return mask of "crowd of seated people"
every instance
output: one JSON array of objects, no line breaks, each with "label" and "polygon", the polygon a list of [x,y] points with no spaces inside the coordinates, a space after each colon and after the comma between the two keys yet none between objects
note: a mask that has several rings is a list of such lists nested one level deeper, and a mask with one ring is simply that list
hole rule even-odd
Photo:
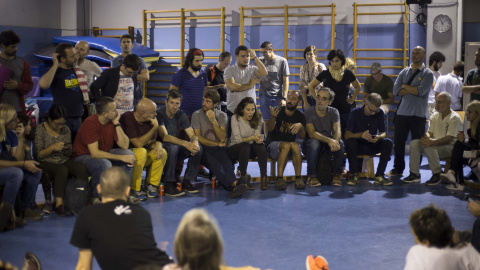
[{"label": "crowd of seated people", "polygon": [[[242,46],[237,47],[234,54],[237,63],[229,67],[232,54],[223,53],[211,79],[202,68],[204,57],[203,50],[194,47],[188,51],[184,67],[174,74],[164,105],[158,108],[155,102],[141,97],[138,82],[149,80],[142,60],[131,52],[130,36],[120,38],[124,52],[113,67],[99,74],[93,62],[86,65],[85,55],[89,48],[87,42],[81,41],[75,46],[63,43],[57,46],[51,69],[40,78],[40,87],[52,89],[53,105],[46,115],[46,121],[37,125],[34,131],[22,108],[4,104],[0,108],[0,138],[3,142],[0,158],[0,174],[9,175],[0,179],[3,190],[3,200],[17,209],[19,224],[26,223],[22,218],[40,220],[44,212],[65,216],[64,201],[67,178],[72,177],[89,183],[90,203],[98,203],[101,198],[96,189],[103,171],[113,166],[123,166],[131,176],[130,201],[137,203],[149,197],[154,198],[160,195],[160,185],[164,185],[165,196],[177,196],[199,192],[195,186],[200,165],[205,165],[229,193],[230,198],[240,197],[248,190],[254,189],[248,169],[249,159],[256,158],[260,171],[260,186],[262,190],[268,189],[267,158],[278,160],[278,174],[274,180],[276,190],[285,190],[287,185],[283,172],[290,157],[295,166],[295,187],[302,190],[307,184],[313,187],[328,184],[342,187],[346,156],[349,161],[351,176],[345,181],[349,185],[360,184],[359,172],[362,167],[356,155],[381,153],[374,184],[392,185],[386,175],[402,175],[405,167],[404,149],[408,134],[412,133],[410,174],[402,182],[413,183],[422,181],[417,167],[422,153],[427,155],[433,175],[426,185],[438,185],[443,177],[450,182],[449,188],[463,189],[463,163],[460,157],[464,150],[478,149],[478,100],[467,105],[468,144],[462,132],[462,120],[450,107],[453,98],[448,91],[437,90],[435,106],[436,112],[430,116],[430,125],[426,133],[428,98],[434,79],[432,71],[424,65],[425,50],[418,46],[412,52],[412,64],[401,71],[395,83],[383,73],[379,63],[373,63],[364,87],[363,105],[353,110],[361,86],[353,71],[355,65],[340,49],[328,52],[328,68],[317,60],[317,51],[314,45],[307,46],[303,53],[306,61],[300,72],[300,90],[288,90],[288,64],[285,59],[273,53],[272,43],[265,41],[260,49],[263,57],[257,57],[255,50]],[[401,97],[395,117],[395,168],[388,174],[384,174],[391,155],[392,141],[386,137],[385,116],[393,99],[393,93]],[[0,33],[1,57],[6,66],[27,65],[16,60],[16,47],[21,40],[11,30]],[[28,87],[28,73],[18,81],[8,81],[5,91],[17,91],[17,99],[23,99],[23,90]],[[42,211],[35,207],[35,194],[43,172],[46,203]],[[442,175],[438,159],[453,156],[451,170]],[[318,171],[318,161],[324,157],[332,163],[328,171]],[[177,164],[189,158],[183,179],[179,178]],[[307,159],[307,180],[301,177],[302,151]],[[457,63],[450,77],[458,81],[461,62]],[[262,98],[256,101],[255,84],[260,84]],[[234,165],[239,162],[239,178],[235,177]],[[20,205],[15,204],[17,194],[21,195]],[[218,78],[217,72],[223,72],[223,81]],[[302,105],[306,108],[303,114],[297,107]],[[144,169],[148,169],[146,179],[142,178]],[[53,182],[53,200],[49,184]]]}]

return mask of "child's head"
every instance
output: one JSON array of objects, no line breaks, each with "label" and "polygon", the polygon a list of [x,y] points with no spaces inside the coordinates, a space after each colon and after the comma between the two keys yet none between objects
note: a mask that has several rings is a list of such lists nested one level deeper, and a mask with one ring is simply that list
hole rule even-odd
[{"label": "child's head", "polygon": [[441,248],[446,247],[450,242],[454,231],[449,217],[445,211],[431,204],[427,207],[415,210],[410,216],[410,222],[412,234],[414,234],[416,243],[427,246],[431,246]]},{"label": "child's head", "polygon": [[194,269],[219,269],[220,265],[223,264],[223,242],[215,219],[209,215],[204,209],[192,209],[185,214],[181,220],[174,239],[174,252],[177,259],[177,264],[183,268]]},{"label": "child's head", "polygon": [[23,124],[23,125],[25,129],[25,135],[30,135],[30,134],[32,130],[32,121],[30,117],[26,115],[22,114],[18,114],[17,116],[19,121],[19,124]]}]

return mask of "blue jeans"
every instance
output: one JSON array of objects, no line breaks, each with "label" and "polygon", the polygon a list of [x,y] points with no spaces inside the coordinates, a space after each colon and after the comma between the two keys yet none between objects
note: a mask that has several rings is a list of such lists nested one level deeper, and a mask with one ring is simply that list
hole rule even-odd
[{"label": "blue jeans", "polygon": [[316,177],[317,173],[316,171],[317,163],[319,156],[322,151],[326,151],[330,155],[333,157],[333,163],[332,174],[342,174],[342,168],[344,156],[344,144],[342,140],[340,140],[340,149],[334,152],[331,152],[330,148],[327,143],[324,143],[314,139],[309,139],[305,143],[305,145],[302,149],[307,159],[307,175],[310,177]]},{"label": "blue jeans", "polygon": [[[106,159],[92,158],[91,155],[82,155],[74,158],[74,162],[75,161],[83,163],[86,167],[91,176],[90,185],[90,192],[93,194],[89,194],[94,198],[98,198],[98,192],[96,187],[100,182],[100,177],[103,172],[107,169],[113,166],[119,166],[125,169],[130,176],[131,177],[133,167],[128,167],[126,163],[118,160],[112,160]],[[126,149],[110,149],[109,153],[117,155],[134,155],[133,151]]]},{"label": "blue jeans", "polygon": [[263,116],[263,120],[265,121],[269,120],[270,116],[270,111],[269,106],[273,107],[277,107],[281,105],[282,97],[280,96],[269,96],[262,94],[259,95],[260,111],[261,111]]},{"label": "blue jeans", "polygon": [[[15,199],[20,190],[21,200],[21,209],[24,210],[32,205],[35,200],[35,197],[40,180],[41,179],[42,171],[36,173],[32,173],[17,167],[10,167],[6,168],[0,169],[0,186],[4,186],[3,196],[3,200],[11,204],[12,206],[15,205]],[[23,182],[23,185],[20,189],[20,187]]]},{"label": "blue jeans", "polygon": [[184,159],[188,157],[189,158],[184,176],[184,180],[192,181],[196,181],[197,178],[198,168],[199,167],[202,155],[202,147],[203,146],[199,145],[201,150],[192,156],[190,151],[187,149],[185,147],[170,143],[163,143],[163,147],[167,152],[168,156],[165,167],[164,172],[166,176],[165,180],[166,182],[175,183],[176,181],[175,176],[175,172],[176,162]]},{"label": "blue jeans", "polygon": [[230,191],[234,188],[232,185],[236,179],[234,171],[234,166],[229,157],[226,147],[212,147],[204,146],[203,150],[202,159],[202,164],[206,166],[217,178],[219,182],[228,190]]}]

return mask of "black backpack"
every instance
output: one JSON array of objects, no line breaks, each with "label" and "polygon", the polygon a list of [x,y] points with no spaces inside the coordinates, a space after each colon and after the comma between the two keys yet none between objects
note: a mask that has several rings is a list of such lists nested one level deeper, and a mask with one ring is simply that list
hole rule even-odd
[{"label": "black backpack", "polygon": [[86,206],[88,199],[88,182],[80,179],[72,178],[67,179],[67,184],[64,197],[64,203],[65,211],[67,215],[73,214],[75,216],[79,214],[82,209]]},{"label": "black backpack", "polygon": [[329,154],[327,150],[322,150],[319,155],[319,157],[317,163],[316,172],[317,178],[322,185],[331,185],[332,183],[333,177],[332,172],[333,162],[331,154]]}]

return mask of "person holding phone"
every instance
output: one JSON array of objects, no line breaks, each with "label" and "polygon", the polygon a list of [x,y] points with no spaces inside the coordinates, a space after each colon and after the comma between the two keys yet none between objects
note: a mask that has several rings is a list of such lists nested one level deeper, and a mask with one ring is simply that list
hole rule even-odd
[{"label": "person holding phone", "polygon": [[[386,138],[386,133],[384,117],[384,111],[380,109],[382,105],[382,97],[376,93],[371,93],[364,101],[364,106],[356,108],[352,111],[346,130],[345,136],[346,140],[345,145],[350,168],[351,177],[347,183],[349,185],[357,185],[359,182],[359,167],[357,155],[361,154],[374,155],[380,152],[380,159],[375,176],[374,184],[383,185],[392,185],[392,181],[384,176],[387,163],[390,159],[393,145],[392,139]],[[342,184],[334,179],[333,185]]]},{"label": "person holding phone", "polygon": [[[66,124],[66,109],[62,106],[54,103],[46,115],[46,121],[41,124],[36,128],[33,151],[35,157],[39,162],[40,167],[46,172],[53,183],[53,191],[55,202],[55,206],[54,210],[57,215],[61,216],[65,216],[65,210],[63,204],[63,199],[65,192],[68,177],[71,176],[88,182],[88,172],[84,164],[68,159],[72,152],[72,146],[70,130]],[[48,213],[52,211],[53,205],[52,201],[48,199],[51,194],[45,194],[46,200],[44,209]],[[50,189],[46,192],[50,193]]]}]

